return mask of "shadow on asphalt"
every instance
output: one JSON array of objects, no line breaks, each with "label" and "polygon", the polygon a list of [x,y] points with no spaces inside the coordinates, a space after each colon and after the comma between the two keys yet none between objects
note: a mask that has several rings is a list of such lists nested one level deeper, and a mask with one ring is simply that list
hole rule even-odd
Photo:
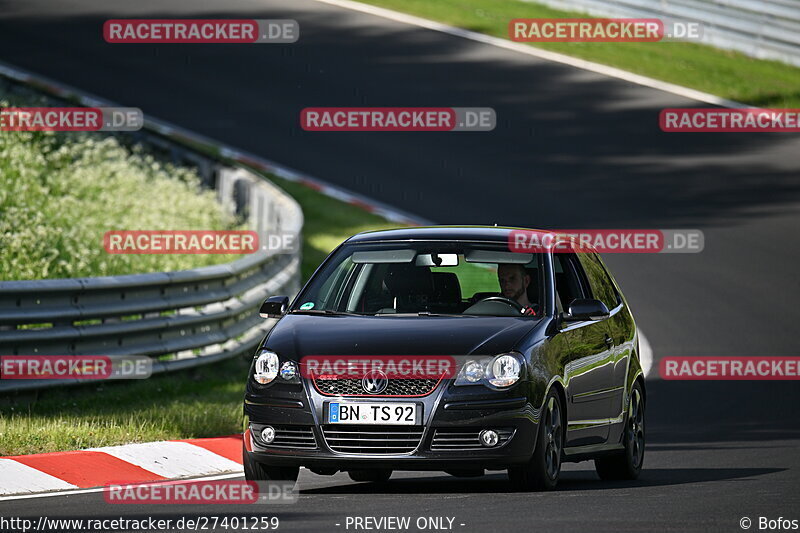
[{"label": "shadow on asphalt", "polygon": [[729,445],[725,444],[719,445],[709,445],[701,443],[689,444],[659,444],[647,443],[647,451],[652,452],[689,451],[726,450],[747,450],[782,449],[797,449],[797,444],[773,445],[758,444],[754,443],[750,445]]},{"label": "shadow on asphalt", "polygon": [[[672,134],[659,131],[658,112],[665,107],[708,107],[696,102],[568,66],[503,51],[464,39],[391,23],[358,24],[353,12],[306,5],[257,7],[247,2],[226,2],[223,7],[183,0],[160,0],[108,8],[105,2],[84,2],[86,9],[58,8],[57,2],[0,2],[2,59],[119,102],[140,107],[149,114],[269,157],[335,183],[443,223],[458,223],[470,212],[470,223],[560,227],[701,227],[763,215],[764,210],[787,210],[800,196],[795,167],[797,136],[756,133],[721,135],[712,133]],[[202,13],[204,18],[296,18],[303,29],[303,38],[291,46],[108,45],[97,35],[111,11],[118,16],[134,13],[140,18],[181,18]],[[409,133],[326,135],[301,130],[298,112],[309,105],[410,105],[419,106],[489,106],[497,110],[498,124],[492,134],[426,133],[423,138]],[[207,103],[232,92],[236,96],[217,109]],[[488,202],[490,189],[497,188],[497,203]],[[564,200],[535,202],[537,196]],[[770,102],[768,94],[754,104]]]},{"label": "shadow on asphalt", "polygon": [[[562,472],[557,491],[611,490],[629,488],[668,486],[715,481],[744,480],[757,476],[776,473],[786,470],[777,468],[696,468],[650,469],[645,468],[640,478],[634,481],[617,481],[611,482],[599,480],[594,472],[587,471],[571,472]],[[300,495],[361,494],[462,494],[485,493],[513,493],[505,473],[493,473],[479,478],[462,478],[435,476],[394,479],[386,483],[354,483],[301,490]]]}]

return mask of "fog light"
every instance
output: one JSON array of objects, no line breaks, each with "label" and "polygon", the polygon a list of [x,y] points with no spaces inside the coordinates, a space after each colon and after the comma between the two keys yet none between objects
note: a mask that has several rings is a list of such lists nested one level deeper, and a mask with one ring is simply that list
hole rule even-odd
[{"label": "fog light", "polygon": [[270,426],[266,426],[261,432],[261,437],[263,441],[267,444],[269,444],[273,442],[275,438],[275,432],[274,428]]},{"label": "fog light", "polygon": [[280,375],[284,380],[288,381],[294,379],[297,374],[297,368],[294,362],[288,361],[281,366]]},{"label": "fog light", "polygon": [[479,435],[480,440],[482,445],[486,447],[492,447],[498,445],[499,439],[497,432],[493,430],[483,430]]}]

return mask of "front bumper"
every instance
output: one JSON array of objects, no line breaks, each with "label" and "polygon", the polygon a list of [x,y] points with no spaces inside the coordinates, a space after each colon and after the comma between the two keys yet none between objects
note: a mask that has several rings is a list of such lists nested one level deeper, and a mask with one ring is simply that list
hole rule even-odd
[{"label": "front bumper", "polygon": [[[248,460],[271,466],[302,466],[312,469],[339,470],[382,468],[397,470],[449,470],[502,469],[528,461],[535,447],[538,424],[538,412],[520,392],[524,388],[500,393],[483,389],[459,390],[444,382],[436,391],[426,397],[413,399],[422,407],[422,418],[417,425],[386,428],[387,435],[380,435],[382,428],[365,425],[326,424],[325,403],[332,401],[374,401],[378,399],[323,396],[312,389],[275,391],[268,396],[248,396],[245,405],[245,451]],[[405,449],[378,452],[362,449],[354,453],[342,449],[340,431],[347,431],[346,443],[357,449],[359,435],[364,439],[387,439],[391,433],[403,442]],[[479,432],[485,429],[497,430],[502,440],[496,447],[483,447],[477,439]],[[287,436],[267,446],[258,436],[265,425],[274,426],[277,434]],[[380,398],[380,403],[409,402],[408,398]]]}]

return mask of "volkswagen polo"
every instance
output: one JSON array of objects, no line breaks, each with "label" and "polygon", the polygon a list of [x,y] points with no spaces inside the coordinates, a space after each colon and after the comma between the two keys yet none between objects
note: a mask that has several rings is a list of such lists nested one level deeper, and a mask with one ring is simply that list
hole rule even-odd
[{"label": "volkswagen polo", "polygon": [[394,470],[441,470],[457,476],[480,476],[488,470],[507,470],[511,482],[521,490],[544,490],[556,487],[562,462],[592,460],[602,479],[635,479],[640,473],[644,456],[645,383],[635,322],[620,288],[596,252],[575,246],[553,234],[550,248],[522,252],[509,244],[514,228],[440,226],[366,232],[351,237],[329,255],[290,304],[288,297],[273,296],[262,304],[261,316],[278,320],[255,352],[248,376],[244,404],[244,468],[248,480],[296,480],[301,465],[322,476],[345,470],[354,481],[386,482]]}]

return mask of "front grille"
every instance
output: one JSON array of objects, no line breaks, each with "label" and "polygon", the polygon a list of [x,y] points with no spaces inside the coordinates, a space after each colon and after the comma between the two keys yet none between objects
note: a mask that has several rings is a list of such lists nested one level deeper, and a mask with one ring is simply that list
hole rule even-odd
[{"label": "front grille", "polygon": [[483,448],[486,449],[495,449],[509,440],[513,434],[513,429],[505,428],[500,429],[494,428],[486,428],[495,430],[498,434],[498,444],[491,448],[485,448],[481,443],[479,437],[480,433],[484,428],[435,428],[430,450],[453,450]]},{"label": "front grille", "polygon": [[260,425],[254,428],[254,432],[257,442],[262,446],[271,448],[316,449],[317,445],[314,434],[310,426],[290,425],[271,425],[275,430],[275,438],[272,443],[268,444],[264,443],[261,438],[261,431],[265,425]]},{"label": "front grille", "polygon": [[369,394],[363,388],[361,379],[346,378],[342,379],[314,379],[315,388],[323,395],[338,396],[350,396],[379,397],[394,396],[417,397],[425,396],[433,392],[440,380],[436,378],[430,379],[389,379],[387,389],[380,394]]},{"label": "front grille", "polygon": [[417,447],[423,435],[423,426],[369,425],[324,425],[322,429],[323,435],[328,445],[333,451],[345,453],[360,454],[401,454],[413,452]]}]

